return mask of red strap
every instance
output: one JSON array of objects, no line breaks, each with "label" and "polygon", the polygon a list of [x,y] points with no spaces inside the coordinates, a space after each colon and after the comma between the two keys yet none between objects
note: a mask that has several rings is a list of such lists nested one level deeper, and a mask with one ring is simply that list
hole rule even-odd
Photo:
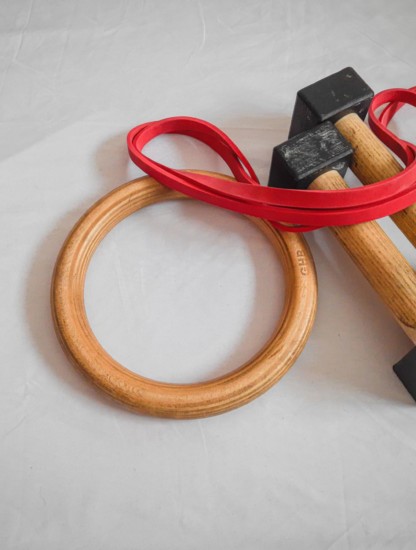
[{"label": "red strap", "polygon": [[[295,232],[313,230],[323,226],[356,224],[392,214],[416,202],[416,146],[400,139],[387,129],[387,124],[404,103],[416,106],[416,87],[408,90],[397,89],[381,92],[374,97],[369,110],[369,123],[374,132],[405,164],[406,168],[398,175],[370,186],[336,191],[278,189],[261,186],[253,169],[244,155],[226,134],[209,122],[189,117],[174,117],[140,125],[130,131],[127,138],[130,157],[142,170],[164,185],[202,201],[234,211],[267,219],[278,229]],[[237,181],[232,181],[170,168],[154,161],[142,153],[143,147],[156,136],[171,133],[190,136],[206,144],[219,154],[228,165]],[[386,103],[388,103],[377,119],[374,110]],[[286,226],[287,222],[296,226]]]}]

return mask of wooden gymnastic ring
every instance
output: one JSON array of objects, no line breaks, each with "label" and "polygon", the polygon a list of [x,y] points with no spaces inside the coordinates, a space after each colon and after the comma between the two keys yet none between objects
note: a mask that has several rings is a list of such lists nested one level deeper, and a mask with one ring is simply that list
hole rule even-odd
[{"label": "wooden gymnastic ring", "polygon": [[[302,236],[294,233],[280,233],[265,220],[249,217],[268,238],[282,262],[286,281],[286,292],[284,309],[274,334],[264,348],[245,364],[228,374],[202,383],[184,384],[171,384],[159,382],[141,376],[126,369],[109,355],[100,345],[89,326],[84,305],[84,286],[87,269],[92,255],[103,238],[115,225],[132,213],[148,205],[162,201],[188,198],[159,184],[148,176],[127,183],[111,192],[92,206],[78,222],[64,243],[56,264],[52,282],[51,302],[56,331],[63,347],[70,359],[96,385],[118,401],[139,412],[157,416],[177,418],[199,418],[222,413],[247,403],[267,390],[287,372],[302,350],[311,331],[316,311],[317,291],[315,268],[307,243]],[[232,179],[220,174],[214,174],[225,179]]]}]

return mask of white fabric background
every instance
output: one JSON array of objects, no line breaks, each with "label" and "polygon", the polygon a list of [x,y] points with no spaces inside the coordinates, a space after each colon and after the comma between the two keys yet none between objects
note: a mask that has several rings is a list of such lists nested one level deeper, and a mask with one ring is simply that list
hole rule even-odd
[{"label": "white fabric background", "polygon": [[[128,129],[141,122],[179,114],[206,118],[226,130],[248,156],[262,181],[266,181],[272,147],[286,138],[296,90],[347,65],[353,65],[375,89],[416,85],[416,10],[413,0],[223,1],[3,0],[0,5],[0,287],[1,291],[0,374],[0,548],[5,549],[213,549],[414,549],[416,538],[416,407],[390,367],[412,347],[372,290],[326,230],[308,236],[319,274],[319,309],[313,333],[301,358],[278,385],[249,405],[220,417],[191,421],[154,419],[129,413],[97,392],[69,365],[55,337],[49,311],[49,288],[54,261],[65,236],[84,210],[106,192],[141,173],[128,160],[125,139]],[[278,318],[284,292],[280,267],[264,238],[243,218],[205,205],[192,203],[155,206],[126,220],[107,237],[92,261],[86,292],[88,315],[101,342],[118,359],[134,371],[166,381],[197,381],[231,370],[249,358],[268,338]],[[222,164],[204,147],[186,138],[168,138],[149,145],[148,153],[172,166],[223,170]],[[403,135],[416,140],[414,111],[405,109],[393,127]],[[414,250],[389,221],[382,224],[413,263]]]}]

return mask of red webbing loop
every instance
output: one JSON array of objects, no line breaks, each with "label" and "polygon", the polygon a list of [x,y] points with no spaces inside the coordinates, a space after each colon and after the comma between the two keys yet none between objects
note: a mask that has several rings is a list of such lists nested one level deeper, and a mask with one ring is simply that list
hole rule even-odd
[{"label": "red webbing loop", "polygon": [[[408,90],[396,89],[383,91],[374,97],[369,110],[369,123],[374,132],[403,162],[406,167],[400,174],[369,186],[337,191],[303,190],[280,189],[260,186],[256,175],[248,160],[228,136],[218,128],[206,121],[189,117],[174,117],[143,124],[132,129],[127,136],[129,154],[134,163],[146,173],[164,185],[195,198],[226,209],[267,219],[278,229],[293,232],[313,230],[324,226],[356,224],[390,215],[416,202],[416,146],[400,139],[387,129],[387,124],[404,103],[416,106],[416,87]],[[154,161],[142,153],[143,147],[157,136],[171,133],[190,136],[206,144],[223,158],[237,181],[229,181],[212,176],[196,174],[171,168]],[[377,118],[375,110],[383,104],[388,104]]]}]

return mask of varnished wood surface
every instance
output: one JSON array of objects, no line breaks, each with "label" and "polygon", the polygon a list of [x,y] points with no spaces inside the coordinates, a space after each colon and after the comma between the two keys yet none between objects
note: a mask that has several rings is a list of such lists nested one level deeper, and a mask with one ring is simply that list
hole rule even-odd
[{"label": "varnished wood surface", "polygon": [[[340,242],[386,305],[392,313],[412,342],[416,343],[416,274],[411,266],[376,221],[372,221],[361,224],[330,228]],[[318,177],[310,186],[309,189],[332,190],[337,190],[349,188],[337,171],[330,171]]]},{"label": "varnished wood surface", "polygon": [[293,364],[305,345],[314,321],[317,298],[317,288],[314,264],[308,247],[303,237],[292,233],[279,233],[265,220],[250,218],[267,237],[281,260],[285,274],[286,294],[282,316],[270,341],[248,362],[227,375],[203,383],[191,384],[171,384],[154,381],[130,371],[113,359],[100,345],[89,326],[84,305],[84,286],[87,269],[93,253],[106,234],[118,223],[132,213],[148,205],[162,201],[187,198],[181,194],[163,187],[148,176],[128,183],[116,189],[96,203],[78,222],[64,243],[56,264],[52,284],[51,301],[54,321],[57,333],[64,349],[71,360],[93,383],[112,397],[130,408],[151,415],[178,418],[190,418],[203,417],[221,413],[245,404],[267,390],[281,378]]},{"label": "varnished wood surface", "polygon": [[[381,181],[396,175],[402,170],[401,166],[388,149],[361,119],[357,114],[351,113],[338,120],[335,124],[336,127],[351,144],[353,146],[354,152],[351,168],[361,182],[366,185]],[[413,245],[416,247],[416,203],[405,209],[392,215],[391,218]]]}]

